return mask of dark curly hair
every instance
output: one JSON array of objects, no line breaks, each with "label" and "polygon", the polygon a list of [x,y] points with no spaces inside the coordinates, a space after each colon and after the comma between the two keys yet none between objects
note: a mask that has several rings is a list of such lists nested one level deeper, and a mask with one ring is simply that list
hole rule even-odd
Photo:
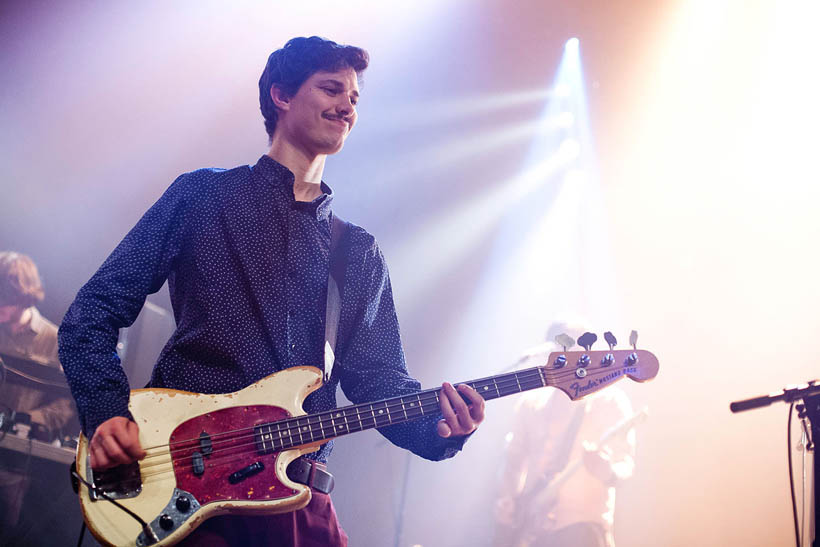
[{"label": "dark curly hair", "polygon": [[369,55],[365,50],[357,47],[338,44],[317,36],[307,37],[299,37],[289,40],[284,47],[273,52],[269,57],[265,68],[259,80],[260,107],[268,137],[272,138],[278,119],[278,113],[270,94],[271,87],[275,85],[289,96],[295,95],[303,83],[314,73],[320,71],[336,71],[346,67],[352,68],[359,77],[369,64]]}]

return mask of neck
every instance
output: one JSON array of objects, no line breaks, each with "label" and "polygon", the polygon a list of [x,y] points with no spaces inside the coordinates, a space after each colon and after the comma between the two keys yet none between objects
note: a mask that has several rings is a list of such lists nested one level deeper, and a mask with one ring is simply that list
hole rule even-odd
[{"label": "neck", "polygon": [[32,319],[32,313],[31,308],[24,308],[20,313],[20,314],[13,318],[9,325],[11,331],[16,334],[23,331],[30,323]]},{"label": "neck", "polygon": [[311,201],[322,194],[321,183],[326,158],[325,154],[313,154],[306,151],[281,138],[275,133],[267,155],[290,170],[294,175],[294,198],[298,201]]}]

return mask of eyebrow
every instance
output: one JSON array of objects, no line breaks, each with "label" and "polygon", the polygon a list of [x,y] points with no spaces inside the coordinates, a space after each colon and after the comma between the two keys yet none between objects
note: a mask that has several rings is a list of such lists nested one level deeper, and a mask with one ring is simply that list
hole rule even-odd
[{"label": "eyebrow", "polygon": [[[344,84],[341,82],[337,80],[332,79],[329,79],[325,80],[321,80],[319,83],[320,85],[325,84],[331,84],[339,88],[344,88]],[[359,97],[359,92],[354,89],[352,92],[357,97]]]}]

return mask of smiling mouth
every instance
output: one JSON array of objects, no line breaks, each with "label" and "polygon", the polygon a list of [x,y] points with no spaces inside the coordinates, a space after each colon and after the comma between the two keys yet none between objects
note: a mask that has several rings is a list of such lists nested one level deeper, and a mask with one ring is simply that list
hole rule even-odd
[{"label": "smiling mouth", "polygon": [[335,118],[324,116],[325,119],[331,122],[338,124],[343,127],[347,128],[349,124],[348,123],[347,121],[341,118]]}]

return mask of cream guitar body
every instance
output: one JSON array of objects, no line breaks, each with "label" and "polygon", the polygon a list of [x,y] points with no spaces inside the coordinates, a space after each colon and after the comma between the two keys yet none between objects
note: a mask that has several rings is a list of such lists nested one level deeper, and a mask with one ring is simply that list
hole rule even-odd
[{"label": "cream guitar body", "polygon": [[[139,427],[140,445],[147,449],[147,457],[138,464],[139,491],[113,496],[123,505],[151,524],[162,545],[173,545],[183,538],[206,518],[225,513],[270,514],[291,511],[307,505],[311,498],[310,487],[290,481],[285,472],[288,464],[302,454],[314,451],[321,442],[306,444],[290,450],[260,454],[258,450],[234,450],[243,454],[228,456],[220,452],[229,441],[222,440],[225,434],[215,433],[210,437],[211,455],[202,455],[203,473],[195,475],[192,461],[196,453],[203,454],[203,443],[199,440],[200,430],[190,436],[179,428],[187,423],[205,431],[242,431],[262,423],[303,415],[302,404],[306,396],[321,385],[321,371],[312,367],[294,367],[274,374],[235,393],[216,395],[197,394],[166,389],[141,389],[132,391],[129,407]],[[98,540],[108,545],[127,546],[152,544],[137,520],[105,499],[93,499],[88,488],[80,489],[80,503],[89,529]],[[86,480],[94,482],[93,472],[89,473],[87,440],[82,436],[77,453],[77,472]],[[265,469],[233,485],[225,477],[261,460]],[[114,490],[127,490],[128,478],[121,475],[107,480],[121,483]],[[238,445],[245,445],[255,441],[244,433]]]}]

